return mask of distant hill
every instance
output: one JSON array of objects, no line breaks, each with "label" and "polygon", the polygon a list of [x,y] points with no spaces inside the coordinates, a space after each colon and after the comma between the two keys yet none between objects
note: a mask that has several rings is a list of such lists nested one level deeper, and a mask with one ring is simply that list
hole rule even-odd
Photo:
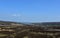
[{"label": "distant hill", "polygon": [[5,21],[0,21],[0,25],[11,25],[11,23],[18,24],[24,24],[19,22],[15,22]]},{"label": "distant hill", "polygon": [[44,22],[42,23],[33,23],[31,24],[38,25],[49,25],[53,26],[56,25],[60,25],[60,22]]},{"label": "distant hill", "polygon": [[34,25],[40,26],[44,26],[48,25],[51,26],[55,26],[59,25],[60,27],[60,22],[48,22],[36,23],[28,23],[22,22],[24,23],[19,22],[15,22],[7,21],[0,21],[0,25],[11,25],[12,23],[15,24],[19,24],[28,25],[32,25],[36,26]]}]

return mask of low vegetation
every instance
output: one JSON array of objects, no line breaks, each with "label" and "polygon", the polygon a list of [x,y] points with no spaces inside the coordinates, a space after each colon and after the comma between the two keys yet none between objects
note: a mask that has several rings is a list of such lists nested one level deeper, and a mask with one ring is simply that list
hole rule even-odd
[{"label": "low vegetation", "polygon": [[[4,22],[4,21],[2,21],[0,22],[0,38],[60,38],[60,26],[56,26],[59,25],[59,23],[43,23],[42,24],[40,23],[40,24],[39,23],[31,23],[32,24],[16,23],[16,22]],[[54,26],[50,26],[50,25],[54,25]],[[56,24],[55,26],[54,24]],[[45,25],[45,26],[44,25]]]}]

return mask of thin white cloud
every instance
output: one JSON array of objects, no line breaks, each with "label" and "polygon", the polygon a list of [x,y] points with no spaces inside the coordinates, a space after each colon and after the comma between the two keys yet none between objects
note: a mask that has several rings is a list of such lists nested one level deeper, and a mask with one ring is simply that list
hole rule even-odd
[{"label": "thin white cloud", "polygon": [[12,14],[13,17],[20,17],[22,15],[18,14]]}]

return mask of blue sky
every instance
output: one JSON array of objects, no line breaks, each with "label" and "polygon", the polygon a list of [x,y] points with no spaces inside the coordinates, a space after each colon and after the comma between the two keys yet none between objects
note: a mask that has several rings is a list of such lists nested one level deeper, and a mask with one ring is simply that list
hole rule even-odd
[{"label": "blue sky", "polygon": [[9,21],[23,22],[60,22],[60,0],[0,0],[0,20]]}]

